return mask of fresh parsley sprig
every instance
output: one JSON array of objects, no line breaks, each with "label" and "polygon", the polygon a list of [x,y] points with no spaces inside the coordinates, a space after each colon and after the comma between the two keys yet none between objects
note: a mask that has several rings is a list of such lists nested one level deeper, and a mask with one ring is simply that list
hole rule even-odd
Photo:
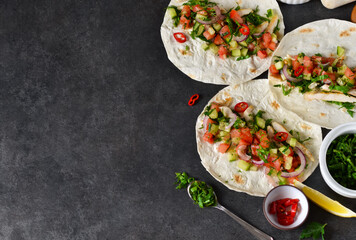
[{"label": "fresh parsley sprig", "polygon": [[315,222],[311,222],[302,232],[300,236],[300,239],[311,238],[311,237],[315,240],[320,238],[320,237],[324,240],[325,229],[324,231],[324,229],[327,224],[322,225],[322,224]]}]

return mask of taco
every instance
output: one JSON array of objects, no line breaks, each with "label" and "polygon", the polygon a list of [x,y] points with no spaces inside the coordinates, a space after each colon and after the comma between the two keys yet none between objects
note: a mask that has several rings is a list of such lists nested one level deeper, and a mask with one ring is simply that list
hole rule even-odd
[{"label": "taco", "polygon": [[326,128],[333,128],[341,124],[348,122],[355,121],[356,117],[354,111],[356,100],[355,76],[356,70],[356,24],[345,21],[333,19],[328,19],[307,24],[294,30],[286,35],[274,53],[271,65],[269,71],[269,86],[271,91],[282,106],[296,113],[305,120],[315,123]]},{"label": "taco", "polygon": [[255,0],[251,1],[243,0],[238,1],[230,0],[214,0],[210,2],[206,0],[190,0],[186,1],[172,0],[167,8],[161,28],[161,36],[169,59],[176,67],[193,79],[207,83],[224,84],[241,83],[253,79],[268,69],[271,56],[283,35],[284,31],[283,17],[277,2],[273,0]]},{"label": "taco", "polygon": [[197,149],[203,165],[212,176],[230,189],[256,196],[265,196],[271,189],[279,184],[288,184],[295,180],[304,181],[314,171],[318,164],[318,153],[322,138],[321,128],[317,125],[306,122],[292,112],[286,110],[277,103],[268,89],[268,79],[252,81],[238,85],[233,85],[225,88],[212,98],[197,119],[196,128]]}]

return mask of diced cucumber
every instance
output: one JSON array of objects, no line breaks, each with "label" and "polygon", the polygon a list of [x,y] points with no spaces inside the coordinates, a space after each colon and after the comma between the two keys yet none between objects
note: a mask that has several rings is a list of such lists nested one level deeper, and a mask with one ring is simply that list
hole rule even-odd
[{"label": "diced cucumber", "polygon": [[202,47],[202,49],[206,51],[207,50],[209,49],[209,45],[207,43],[203,43],[201,47]]},{"label": "diced cucumber", "polygon": [[288,157],[284,157],[284,162],[285,160],[284,164],[284,168],[287,170],[291,169],[293,160],[293,157],[291,156],[286,156]]},{"label": "diced cucumber", "polygon": [[238,160],[237,163],[238,168],[242,169],[240,170],[248,171],[250,169],[251,165],[250,163],[243,160]]},{"label": "diced cucumber", "polygon": [[303,74],[303,79],[307,80],[311,80],[311,73],[307,73],[309,74]]},{"label": "diced cucumber", "polygon": [[231,55],[234,57],[240,57],[241,55],[241,50],[239,49],[235,49],[231,51]]},{"label": "diced cucumber", "polygon": [[246,48],[242,48],[241,51],[241,55],[245,57],[247,55],[248,51],[248,49]]},{"label": "diced cucumber", "polygon": [[200,25],[197,31],[197,36],[199,36],[204,32],[205,28],[203,25]]},{"label": "diced cucumber", "polygon": [[344,81],[345,83],[349,83],[353,85],[354,85],[355,81],[355,79],[352,79],[352,80],[347,77],[346,76],[345,74],[343,77],[342,75],[342,79],[341,77],[342,81]]},{"label": "diced cucumber", "polygon": [[295,147],[297,142],[297,139],[295,138],[291,138],[289,143],[291,147]]},{"label": "diced cucumber", "polygon": [[340,57],[344,55],[345,51],[345,49],[339,46],[337,46],[337,55]]},{"label": "diced cucumber", "polygon": [[284,185],[288,184],[288,183],[287,179],[281,176],[281,173],[278,173],[277,176],[279,180],[279,185]]},{"label": "diced cucumber", "polygon": [[223,138],[224,137],[228,135],[230,133],[226,131],[220,131],[219,133],[219,137]]},{"label": "diced cucumber", "polygon": [[216,109],[212,109],[214,110],[209,114],[209,116],[211,119],[216,119],[218,117],[218,113]]},{"label": "diced cucumber", "polygon": [[233,162],[231,161],[236,161],[237,159],[237,153],[233,151],[230,152],[230,151],[227,153],[228,161]]},{"label": "diced cucumber", "polygon": [[344,86],[345,84],[345,83],[342,78],[343,77],[340,77],[336,79],[336,81],[340,86]]},{"label": "diced cucumber", "polygon": [[209,27],[208,30],[209,34],[214,35],[215,34],[215,30],[211,27]]},{"label": "diced cucumber", "polygon": [[282,154],[287,155],[289,155],[291,152],[288,146],[283,146],[279,148],[279,150]]},{"label": "diced cucumber", "polygon": [[249,170],[252,171],[257,171],[258,170],[258,166],[254,165],[252,165]]},{"label": "diced cucumber", "polygon": [[233,41],[230,41],[229,46],[230,44],[230,50],[237,49],[238,47],[238,45],[236,41],[235,40],[231,40]]},{"label": "diced cucumber", "polygon": [[243,42],[239,42],[240,45],[244,47],[247,47],[247,45],[246,41],[241,41]]},{"label": "diced cucumber", "polygon": [[198,28],[201,24],[198,22],[196,22],[193,27],[193,30],[197,30]]},{"label": "diced cucumber", "polygon": [[329,66],[328,68],[328,72],[334,73],[333,72],[333,67]]},{"label": "diced cucumber", "polygon": [[237,144],[239,144],[240,140],[240,138],[236,137],[231,139],[232,143]]},{"label": "diced cucumber", "polygon": [[277,70],[279,70],[283,69],[284,65],[284,62],[282,61],[278,61],[280,62],[275,63],[275,66]]},{"label": "diced cucumber", "polygon": [[173,18],[177,16],[177,14],[175,10],[176,9],[169,7],[171,8],[167,8],[167,11],[171,18]]},{"label": "diced cucumber", "polygon": [[344,75],[347,68],[348,67],[344,64],[343,66],[337,68],[337,73],[340,75]]},{"label": "diced cucumber", "polygon": [[214,22],[213,27],[216,31],[221,31],[219,30],[223,27],[218,23],[215,23]]},{"label": "diced cucumber", "polygon": [[209,128],[209,132],[213,134],[213,135],[217,135],[216,134],[219,130],[219,126],[216,124],[211,124]]},{"label": "diced cucumber", "polygon": [[209,49],[215,54],[217,54],[219,49],[214,43],[212,43],[209,45]]},{"label": "diced cucumber", "polygon": [[198,13],[197,15],[196,13],[196,18],[197,18],[204,21],[206,17],[205,15],[202,15]]},{"label": "diced cucumber", "polygon": [[272,42],[278,42],[278,38],[276,34],[274,32],[272,35]]},{"label": "diced cucumber", "polygon": [[265,120],[264,119],[257,116],[256,118],[256,122],[259,127],[263,129],[265,128]]},{"label": "diced cucumber", "polygon": [[270,149],[270,154],[277,155],[278,151],[279,150],[275,148],[271,148],[273,149]]}]

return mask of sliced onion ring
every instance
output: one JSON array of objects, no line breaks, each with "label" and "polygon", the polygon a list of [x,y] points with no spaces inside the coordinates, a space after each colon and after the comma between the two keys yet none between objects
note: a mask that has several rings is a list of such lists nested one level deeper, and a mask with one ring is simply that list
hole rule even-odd
[{"label": "sliced onion ring", "polygon": [[263,165],[264,163],[264,161],[262,160],[259,161],[252,159],[252,162],[256,165]]},{"label": "sliced onion ring", "polygon": [[287,69],[287,64],[285,64],[282,70],[282,72],[286,78],[288,80],[292,82],[298,82],[302,81],[302,78],[299,79],[295,78],[288,74]]},{"label": "sliced onion ring", "polygon": [[233,40],[236,40],[237,42],[241,42],[246,40],[248,37],[248,35],[241,35],[240,37],[236,36],[233,37]]},{"label": "sliced onion ring", "polygon": [[194,19],[198,22],[205,25],[209,25],[214,23],[218,21],[219,20],[225,19],[221,17],[221,11],[219,7],[218,6],[214,6],[213,9],[215,10],[216,14],[215,18],[214,16],[210,21],[205,21],[198,18]]},{"label": "sliced onion ring", "polygon": [[203,123],[204,131],[207,129],[208,125],[208,121],[209,117],[207,116],[205,116],[203,120]]},{"label": "sliced onion ring", "polygon": [[282,172],[281,175],[282,177],[289,178],[296,177],[300,175],[303,171],[306,165],[306,161],[305,157],[303,153],[299,148],[295,147],[294,150],[300,158],[301,164],[297,170],[293,172]]}]

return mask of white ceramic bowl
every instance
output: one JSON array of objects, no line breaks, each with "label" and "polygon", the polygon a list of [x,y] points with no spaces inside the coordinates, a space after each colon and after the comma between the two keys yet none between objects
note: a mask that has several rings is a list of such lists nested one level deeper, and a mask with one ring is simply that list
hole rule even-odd
[{"label": "white ceramic bowl", "polygon": [[327,167],[326,158],[326,153],[332,141],[336,138],[341,135],[348,134],[356,134],[356,122],[353,122],[349,123],[343,124],[335,128],[329,132],[323,140],[320,150],[319,155],[319,161],[321,173],[323,178],[329,187],[337,193],[343,196],[351,198],[356,198],[356,190],[352,190],[344,187],[334,180],[331,175]]},{"label": "white ceramic bowl", "polygon": [[[294,229],[301,225],[306,219],[308,215],[309,211],[309,204],[307,199],[303,192],[297,188],[293,186],[289,185],[282,185],[274,188],[268,193],[264,200],[263,205],[263,211],[266,218],[271,225],[281,230],[289,230]],[[299,199],[298,208],[293,224],[286,226],[282,225],[278,223],[277,214],[270,214],[269,211],[270,204],[274,201],[279,200],[284,198]]]},{"label": "white ceramic bowl", "polygon": [[278,0],[281,2],[288,4],[300,4],[305,3],[311,1],[309,0]]}]

